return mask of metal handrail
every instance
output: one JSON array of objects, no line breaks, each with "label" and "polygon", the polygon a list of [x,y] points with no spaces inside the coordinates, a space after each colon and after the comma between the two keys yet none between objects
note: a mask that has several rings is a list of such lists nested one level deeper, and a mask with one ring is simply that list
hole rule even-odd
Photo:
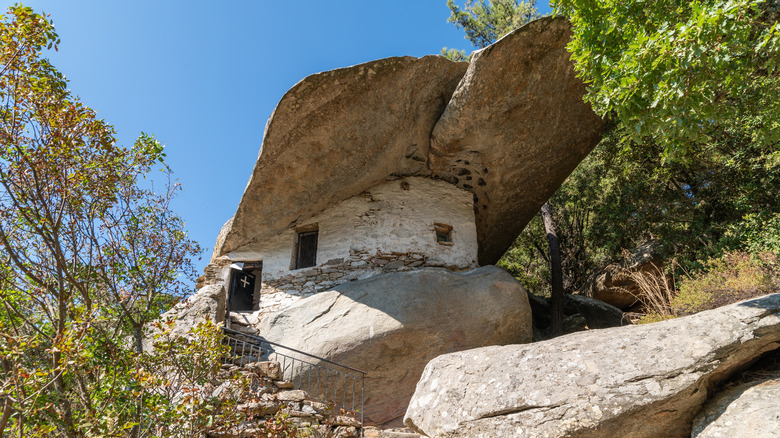
[{"label": "metal handrail", "polygon": [[301,354],[308,357],[350,370],[364,375],[368,372],[345,365],[308,353],[299,350],[266,340],[262,338],[232,329],[223,327],[223,331],[228,334],[236,335],[248,338],[253,340],[259,344],[263,343],[278,347]]},{"label": "metal handrail", "polygon": [[[282,379],[285,380],[289,369],[289,380],[293,385],[295,389],[305,389],[309,397],[320,402],[329,403],[353,414],[360,414],[361,431],[364,424],[365,371],[338,363],[327,359],[276,343],[268,341],[260,337],[223,327],[223,331],[226,337],[226,342],[231,346],[233,357],[254,357],[260,360],[275,360],[280,363],[282,374]],[[309,361],[276,351],[276,349],[284,349],[320,363],[313,363]],[[347,400],[349,389],[348,380],[352,379],[352,396]],[[360,383],[359,404],[357,399],[358,379]],[[263,343],[276,348],[264,348]],[[321,384],[324,371],[324,391]],[[341,404],[339,400],[339,395],[341,395]],[[227,361],[234,360],[230,357]],[[334,384],[330,386],[332,379]]]}]

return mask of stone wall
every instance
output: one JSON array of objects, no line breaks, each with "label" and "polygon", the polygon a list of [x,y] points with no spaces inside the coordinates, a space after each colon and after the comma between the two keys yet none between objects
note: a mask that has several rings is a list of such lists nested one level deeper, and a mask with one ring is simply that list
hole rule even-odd
[{"label": "stone wall", "polygon": [[[302,218],[291,224],[287,230],[264,242],[258,243],[256,251],[228,253],[227,258],[233,261],[263,262],[263,279],[275,279],[294,273],[294,249],[298,231],[318,230],[317,255],[317,265],[321,266],[333,259],[350,259],[350,250],[377,252],[409,252],[420,253],[443,264],[468,268],[477,266],[477,238],[472,194],[444,181],[420,177],[409,177],[384,182],[367,189],[361,194],[345,200],[310,218]],[[436,224],[445,224],[451,228],[452,241],[445,245],[436,241]]]},{"label": "stone wall", "polygon": [[[386,181],[368,189],[359,195],[343,201],[308,219],[298,221],[283,233],[258,246],[259,251],[250,253],[232,253],[225,257],[233,261],[262,262],[260,310],[265,313],[281,309],[301,298],[352,280],[363,279],[384,272],[409,270],[420,267],[443,267],[453,270],[466,270],[477,266],[477,241],[472,194],[444,181],[421,177],[408,177]],[[295,242],[299,231],[318,231],[316,265],[310,268],[294,269]],[[437,237],[437,229],[448,230],[450,241],[442,242]]]},{"label": "stone wall", "polygon": [[301,299],[321,291],[328,290],[347,281],[363,279],[385,272],[407,271],[422,267],[442,267],[457,271],[466,269],[459,266],[446,265],[439,261],[432,260],[424,254],[411,252],[394,252],[386,253],[379,251],[373,253],[363,250],[351,249],[349,259],[333,259],[320,266],[307,269],[302,269],[276,279],[263,280],[260,302],[260,313],[265,313],[277,311]]},{"label": "stone wall", "polygon": [[357,413],[345,414],[331,404],[317,401],[301,389],[294,389],[294,383],[284,379],[280,364],[276,361],[259,361],[253,356],[243,356],[223,365],[217,376],[217,381],[205,386],[204,390],[212,389],[210,396],[211,401],[237,397],[235,409],[246,417],[246,421],[236,424],[221,424],[219,418],[205,435],[206,438],[233,438],[263,436],[271,436],[273,428],[285,423],[285,428],[292,433],[296,429],[305,436],[355,438],[361,436],[360,430],[362,426]]},{"label": "stone wall", "polygon": [[198,290],[207,285],[219,284],[227,288],[228,278],[229,273],[228,268],[231,262],[224,258],[219,258],[217,259],[212,259],[212,262],[207,265],[204,269],[204,274],[199,277],[196,281],[196,285],[195,289]]}]

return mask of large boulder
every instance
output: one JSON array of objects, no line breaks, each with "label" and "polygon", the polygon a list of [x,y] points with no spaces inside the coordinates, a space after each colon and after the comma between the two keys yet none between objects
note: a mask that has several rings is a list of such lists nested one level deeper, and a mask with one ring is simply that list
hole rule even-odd
[{"label": "large boulder", "polygon": [[570,24],[566,19],[547,17],[532,22],[507,35],[494,44],[471,55],[468,69],[432,133],[431,141],[430,166],[434,173],[474,193],[479,250],[478,260],[482,264],[494,263],[501,257],[524,227],[559,186],[600,140],[603,122],[582,99],[586,88],[576,75],[566,47],[571,35]]},{"label": "large boulder", "polygon": [[[160,317],[160,321],[173,321],[172,334],[179,336],[187,336],[190,329],[201,323],[223,321],[225,317],[226,305],[226,297],[225,290],[221,284],[210,284],[199,289],[192,295],[178,303]],[[146,327],[146,331],[141,347],[146,351],[151,351],[155,334],[160,331],[151,324]]]},{"label": "large boulder", "polygon": [[531,314],[525,290],[511,275],[493,265],[468,271],[454,272],[438,268],[426,268],[415,271],[382,274],[365,280],[350,282],[300,301],[288,308],[262,321],[257,329],[263,338],[368,372],[365,384],[365,413],[369,422],[384,424],[403,416],[416,384],[427,362],[440,354],[483,346],[530,342],[532,334]]},{"label": "large boulder", "polygon": [[686,317],[657,323],[581,332],[534,344],[488,347],[439,356],[427,365],[404,418],[407,426],[433,437],[471,437],[480,436],[523,437],[681,437],[690,435],[692,420],[707,398],[710,388],[764,353],[780,347],[780,293]]},{"label": "large boulder", "polygon": [[267,123],[259,157],[219,253],[258,250],[258,245],[300,220],[313,216],[328,207],[353,196],[391,176],[425,174],[430,133],[467,67],[465,62],[456,63],[439,56],[427,56],[422,58],[404,57],[389,58],[312,75],[299,82],[283,96]]},{"label": "large boulder", "polygon": [[738,386],[718,395],[706,405],[702,412],[696,417],[691,438],[776,438],[780,433],[780,372],[776,372],[774,377],[758,382],[750,382]]},{"label": "large boulder", "polygon": [[532,22],[472,55],[470,62],[452,62],[440,56],[390,58],[312,75],[295,85],[283,97],[266,125],[261,151],[238,209],[214,255],[262,255],[264,241],[390,177],[419,176],[441,178],[474,193],[480,265],[495,263],[546,200],[599,141],[604,123],[582,99],[586,88],[576,75],[565,47],[571,37],[570,24],[565,19],[548,17]]},{"label": "large boulder", "polygon": [[589,286],[588,295],[623,310],[627,310],[640,303],[640,299],[645,292],[641,284],[643,276],[654,276],[663,283],[663,260],[660,254],[661,246],[659,241],[650,241],[636,248],[628,254],[619,262],[608,265],[595,274]]}]

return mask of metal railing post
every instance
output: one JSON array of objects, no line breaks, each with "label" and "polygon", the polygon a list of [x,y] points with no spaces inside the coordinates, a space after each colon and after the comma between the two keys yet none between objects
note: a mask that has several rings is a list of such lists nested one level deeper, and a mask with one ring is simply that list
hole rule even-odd
[{"label": "metal railing post", "polygon": [[[365,392],[365,371],[354,368],[292,348],[227,328],[223,328],[227,344],[231,349],[233,359],[225,359],[234,361],[239,352],[239,342],[241,347],[238,359],[241,364],[246,353],[247,344],[249,348],[249,355],[254,358],[254,350],[258,351],[257,360],[263,360],[263,344],[270,345],[267,358],[277,362],[281,359],[281,378],[295,385],[295,380],[297,376],[297,389],[303,389],[304,365],[307,376],[307,384],[306,391],[311,399],[326,403],[330,403],[356,416],[359,412],[361,427],[361,436],[363,436]],[[361,377],[360,410],[356,412],[356,385],[357,377]],[[347,404],[348,378],[353,378],[352,398],[351,403]],[[312,367],[317,371],[316,390],[312,395]],[[343,390],[341,403],[338,402],[339,378],[343,378]],[[333,394],[331,399],[329,394],[330,376],[331,371],[334,375]],[[323,392],[321,388],[321,374],[324,370],[325,376],[325,385]],[[297,374],[295,365],[297,360],[299,364]],[[277,350],[285,350],[291,353],[282,353]],[[287,377],[289,359],[289,380]],[[299,356],[294,358],[291,354]],[[309,360],[301,359],[303,357]]]}]

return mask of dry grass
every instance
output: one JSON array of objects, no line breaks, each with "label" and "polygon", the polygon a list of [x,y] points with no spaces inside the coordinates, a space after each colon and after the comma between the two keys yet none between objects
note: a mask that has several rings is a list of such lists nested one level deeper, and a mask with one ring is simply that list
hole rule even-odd
[{"label": "dry grass", "polygon": [[[780,289],[780,264],[777,255],[772,253],[751,254],[743,252],[732,252],[706,262],[704,271],[693,274],[686,273],[677,286],[673,277],[667,275],[655,266],[650,270],[632,272],[629,276],[641,291],[634,296],[645,306],[646,314],[636,319],[636,323],[650,323],[709,310],[736,302],[761,296]],[[680,268],[674,261],[671,266]]]},{"label": "dry grass", "polygon": [[673,278],[666,275],[663,271],[653,264],[651,270],[637,271],[632,272],[628,275],[638,288],[639,292],[633,294],[637,300],[641,302],[645,308],[646,314],[634,321],[638,323],[647,323],[660,321],[676,317],[672,308],[672,302],[676,294]]}]

